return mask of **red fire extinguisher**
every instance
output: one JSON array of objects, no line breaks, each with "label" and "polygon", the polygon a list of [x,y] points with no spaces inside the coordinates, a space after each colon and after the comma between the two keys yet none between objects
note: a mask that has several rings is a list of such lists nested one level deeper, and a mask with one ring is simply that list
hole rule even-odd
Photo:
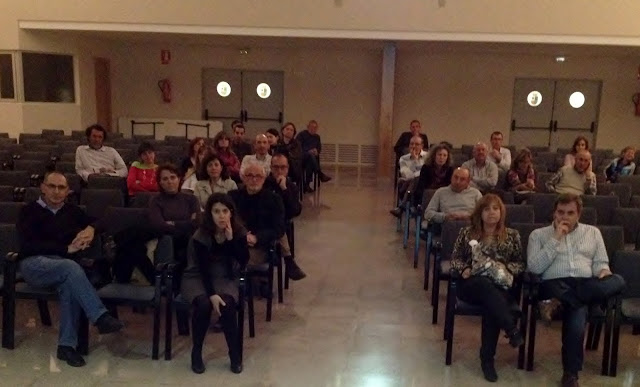
[{"label": "red fire extinguisher", "polygon": [[160,88],[162,95],[162,99],[164,103],[170,103],[171,101],[171,83],[169,79],[163,79],[159,81],[158,82],[158,87]]}]

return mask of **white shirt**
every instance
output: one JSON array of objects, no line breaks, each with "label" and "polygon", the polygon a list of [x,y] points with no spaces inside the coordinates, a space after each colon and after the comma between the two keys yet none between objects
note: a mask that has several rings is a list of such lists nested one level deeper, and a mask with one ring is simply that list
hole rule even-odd
[{"label": "white shirt", "polygon": [[491,153],[494,149],[490,149],[487,154],[487,160],[491,161],[497,165],[499,169],[506,171],[510,170],[511,164],[511,151],[507,148],[501,147],[499,151],[502,160],[498,163]]},{"label": "white shirt", "polygon": [[243,158],[240,169],[240,174],[243,175],[245,170],[249,164],[257,164],[263,167],[265,171],[265,176],[268,176],[270,173],[270,168],[271,160],[272,156],[268,154],[259,158],[256,154],[251,155],[247,155]]},{"label": "white shirt", "polygon": [[128,172],[127,167],[123,160],[117,151],[113,147],[103,146],[98,149],[94,149],[87,145],[81,145],[76,149],[75,164],[76,173],[86,182],[90,174],[99,173],[100,168],[114,169],[116,173],[109,173],[113,176],[127,177]]},{"label": "white shirt", "polygon": [[426,160],[429,153],[423,150],[418,158],[413,158],[411,153],[401,156],[399,160],[400,174],[402,178],[407,180],[412,179],[420,175],[420,171]]}]

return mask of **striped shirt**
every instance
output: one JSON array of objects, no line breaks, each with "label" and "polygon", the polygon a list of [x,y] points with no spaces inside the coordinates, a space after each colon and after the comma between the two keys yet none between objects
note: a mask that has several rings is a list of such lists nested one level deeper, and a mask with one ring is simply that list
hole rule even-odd
[{"label": "striped shirt", "polygon": [[536,274],[541,274],[543,280],[571,277],[580,278],[590,278],[596,276],[604,269],[609,269],[608,258],[604,242],[600,231],[594,226],[578,223],[576,228],[565,236],[561,241],[554,238],[555,229],[553,225],[537,229],[530,234],[527,252],[527,262],[529,271]]},{"label": "striped shirt", "polygon": [[469,170],[471,179],[470,185],[478,190],[485,191],[495,188],[497,183],[499,174],[497,165],[491,161],[487,159],[483,166],[478,166],[475,159],[472,158],[462,164],[462,167]]},{"label": "striped shirt", "polygon": [[271,170],[270,169],[271,160],[272,156],[267,154],[259,159],[257,153],[252,155],[246,155],[242,160],[240,168],[240,174],[244,176],[244,172],[248,165],[252,164],[256,164],[262,166],[265,171],[265,176],[269,175]]},{"label": "striped shirt", "polygon": [[128,172],[127,167],[123,160],[117,151],[113,147],[103,146],[98,149],[94,149],[87,145],[81,145],[76,149],[75,164],[76,173],[86,182],[90,174],[99,173],[101,168],[112,169],[116,172],[108,175],[127,177]]}]

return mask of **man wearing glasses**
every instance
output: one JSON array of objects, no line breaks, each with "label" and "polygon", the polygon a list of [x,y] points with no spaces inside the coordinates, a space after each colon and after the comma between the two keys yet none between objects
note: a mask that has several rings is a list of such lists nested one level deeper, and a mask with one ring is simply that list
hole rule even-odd
[{"label": "man wearing glasses", "polygon": [[60,324],[57,357],[75,368],[87,364],[77,350],[77,335],[81,309],[102,334],[117,332],[123,328],[123,324],[108,313],[82,268],[76,261],[80,253],[88,248],[93,240],[95,231],[91,219],[76,205],[65,202],[69,192],[69,187],[65,176],[59,172],[49,172],[41,185],[42,194],[39,199],[24,206],[20,213],[17,225],[20,247],[19,268],[26,282],[31,286],[48,288],[55,287],[59,295],[60,311]]},{"label": "man wearing glasses", "polygon": [[[272,156],[271,163],[271,173],[265,182],[265,188],[279,196],[283,202],[285,214],[285,220],[287,223],[293,218],[300,215],[302,209],[299,199],[299,187],[288,178],[289,165],[287,156],[281,153],[277,153]],[[297,264],[292,255],[287,235],[284,235],[280,240],[282,251],[286,267],[286,273],[291,280],[299,280],[305,278],[306,275]]]}]

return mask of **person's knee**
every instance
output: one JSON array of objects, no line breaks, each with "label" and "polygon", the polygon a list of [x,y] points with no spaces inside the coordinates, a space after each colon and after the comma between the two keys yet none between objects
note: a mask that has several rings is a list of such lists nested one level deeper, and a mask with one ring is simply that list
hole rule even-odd
[{"label": "person's knee", "polygon": [[60,269],[66,273],[68,277],[74,279],[80,277],[86,277],[84,270],[78,263],[72,260],[68,259],[64,259],[59,265]]}]

